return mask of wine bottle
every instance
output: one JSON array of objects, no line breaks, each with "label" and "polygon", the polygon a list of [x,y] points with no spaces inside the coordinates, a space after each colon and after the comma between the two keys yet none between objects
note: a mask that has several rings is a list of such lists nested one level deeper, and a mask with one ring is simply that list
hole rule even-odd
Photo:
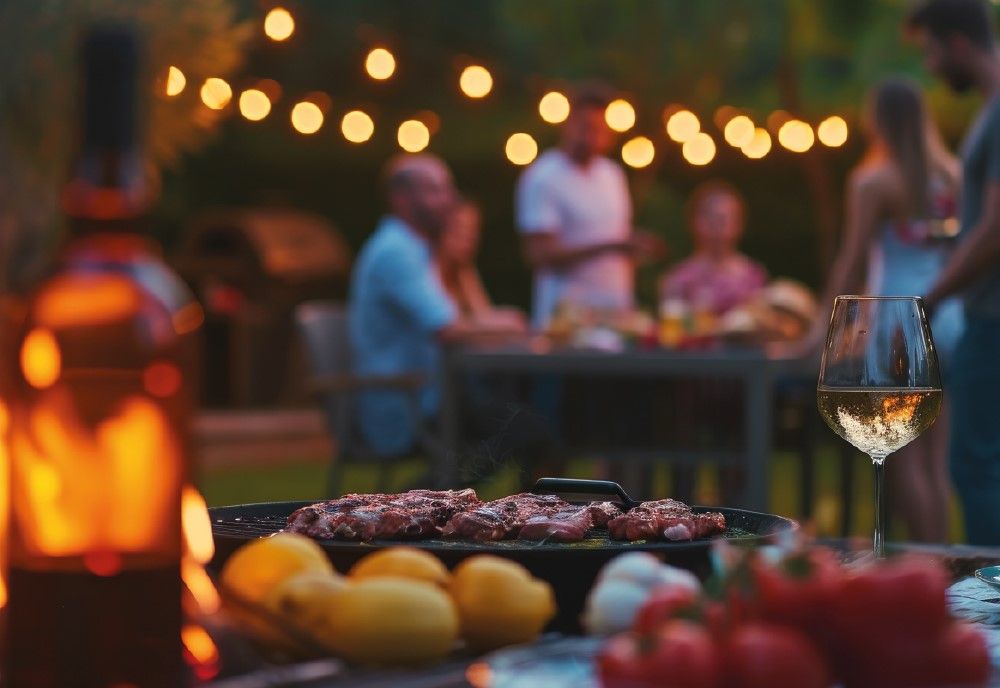
[{"label": "wine bottle", "polygon": [[142,153],[139,110],[141,51],[135,31],[123,26],[95,26],[82,39],[79,155],[62,196],[67,236],[49,275],[26,300],[3,378],[5,446],[10,461],[6,631],[0,676],[8,686],[179,686],[186,681],[181,648],[181,490],[190,473],[189,421],[193,407],[197,338],[202,311],[182,282],[166,267],[146,233],[144,220],[154,198]]}]

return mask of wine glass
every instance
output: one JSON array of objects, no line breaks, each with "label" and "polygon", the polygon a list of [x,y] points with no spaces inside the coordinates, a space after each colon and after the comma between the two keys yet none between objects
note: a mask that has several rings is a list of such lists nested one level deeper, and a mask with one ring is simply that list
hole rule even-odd
[{"label": "wine glass", "polygon": [[872,459],[875,472],[875,524],[874,551],[876,558],[884,555],[884,463],[887,456],[910,442],[933,424],[940,410],[942,394],[937,357],[922,300],[918,297],[884,297],[838,296],[835,300],[823,354],[817,389],[818,409],[827,424],[840,436]]}]

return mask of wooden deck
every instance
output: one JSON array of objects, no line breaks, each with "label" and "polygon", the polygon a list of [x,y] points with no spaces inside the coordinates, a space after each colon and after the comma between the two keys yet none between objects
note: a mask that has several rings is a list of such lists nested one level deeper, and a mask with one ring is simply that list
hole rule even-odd
[{"label": "wooden deck", "polygon": [[195,420],[194,429],[195,443],[199,464],[205,468],[234,467],[244,465],[276,465],[284,463],[302,463],[308,461],[327,462],[334,452],[334,446],[320,412],[314,409],[264,409],[260,410],[202,411]]}]

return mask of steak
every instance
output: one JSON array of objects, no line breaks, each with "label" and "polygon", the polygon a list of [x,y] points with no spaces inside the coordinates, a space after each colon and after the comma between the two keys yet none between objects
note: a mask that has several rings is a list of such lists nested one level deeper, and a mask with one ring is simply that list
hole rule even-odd
[{"label": "steak", "polygon": [[558,542],[577,542],[583,540],[589,530],[596,528],[605,528],[609,520],[621,514],[619,507],[610,502],[597,502],[584,505],[572,505],[550,516],[541,514],[530,517],[520,529],[517,535],[519,539]]},{"label": "steak", "polygon": [[494,541],[517,536],[526,522],[535,517],[549,517],[573,507],[569,504],[553,495],[540,495],[529,493],[520,493],[482,504],[482,505],[455,514],[441,532],[446,537],[465,538],[480,541]]},{"label": "steak", "polygon": [[289,515],[285,530],[320,539],[355,540],[370,541],[376,539],[421,539],[438,537],[443,527],[453,515],[481,503],[473,489],[455,491],[414,490],[397,495],[375,494],[350,494],[340,498],[303,507]]},{"label": "steak", "polygon": [[693,540],[722,533],[726,527],[724,515],[716,512],[704,513],[694,513],[689,506],[676,500],[666,499],[656,501],[644,502],[626,513],[611,519],[607,525],[610,537],[620,540]]},{"label": "steak", "polygon": [[620,506],[612,502],[592,502],[584,507],[589,511],[593,522],[593,527],[602,529],[607,527],[610,520],[622,514],[622,510]]}]

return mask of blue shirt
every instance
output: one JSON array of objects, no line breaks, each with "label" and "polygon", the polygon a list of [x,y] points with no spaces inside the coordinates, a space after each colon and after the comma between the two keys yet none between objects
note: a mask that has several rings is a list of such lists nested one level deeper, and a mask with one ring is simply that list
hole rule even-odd
[{"label": "blue shirt", "polygon": [[366,391],[358,399],[360,429],[368,444],[379,454],[397,454],[407,451],[414,445],[419,424],[437,411],[439,404],[438,376],[441,352],[436,333],[456,319],[455,307],[442,286],[428,241],[396,217],[388,216],[382,220],[359,254],[352,278],[349,308],[350,332],[354,369],[357,374],[391,375],[405,373],[422,373],[427,380],[420,392],[420,416],[416,418],[406,393],[388,390]]}]

